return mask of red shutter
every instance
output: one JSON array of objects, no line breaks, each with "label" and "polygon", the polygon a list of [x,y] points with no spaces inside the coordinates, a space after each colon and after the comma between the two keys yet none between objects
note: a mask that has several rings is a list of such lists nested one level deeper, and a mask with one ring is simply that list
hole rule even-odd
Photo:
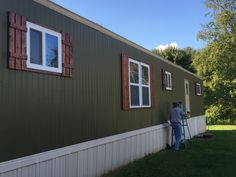
[{"label": "red shutter", "polygon": [[8,65],[10,69],[25,70],[26,70],[26,62],[27,58],[26,51],[26,34],[27,30],[26,25],[26,18],[15,13],[8,12],[8,21],[9,29],[8,27],[9,47],[9,51],[8,55],[9,55]]},{"label": "red shutter", "polygon": [[70,34],[62,32],[62,76],[71,77],[72,77],[73,64],[72,53],[72,38]]},{"label": "red shutter", "polygon": [[166,90],[166,79],[165,70],[162,69],[161,71],[162,73],[162,90]]},{"label": "red shutter", "polygon": [[129,60],[127,55],[123,54],[122,55],[122,98],[123,106],[122,104],[123,110],[128,110],[130,109],[129,94]]},{"label": "red shutter", "polygon": [[153,65],[150,65],[150,87],[151,101],[151,108],[154,108],[154,99],[155,101],[154,94],[154,69]]}]

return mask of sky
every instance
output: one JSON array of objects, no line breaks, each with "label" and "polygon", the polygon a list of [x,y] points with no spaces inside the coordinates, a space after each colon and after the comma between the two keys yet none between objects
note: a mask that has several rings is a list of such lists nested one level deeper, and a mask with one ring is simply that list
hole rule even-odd
[{"label": "sky", "polygon": [[177,44],[177,48],[183,48],[189,46],[198,49],[204,47],[204,43],[201,41],[196,39],[197,33],[202,29],[201,24],[205,24],[209,20],[204,16],[208,11],[204,4],[204,0],[51,0],[54,2],[108,29],[140,45],[149,50],[172,43]]}]

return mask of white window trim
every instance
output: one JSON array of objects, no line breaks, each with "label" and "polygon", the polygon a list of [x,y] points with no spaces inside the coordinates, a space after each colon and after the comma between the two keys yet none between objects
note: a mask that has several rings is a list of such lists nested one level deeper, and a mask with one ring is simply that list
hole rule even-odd
[{"label": "white window trim", "polygon": [[[151,107],[151,94],[150,83],[151,85],[150,80],[150,66],[147,64],[140,62],[137,61],[130,58],[129,59],[129,63],[128,68],[129,68],[128,72],[129,72],[128,76],[129,78],[129,96],[130,108],[147,108]],[[131,83],[130,81],[130,63],[133,63],[138,64],[138,69],[139,83]],[[135,106],[132,106],[131,103],[131,85],[136,86],[140,87],[139,88],[139,105]],[[149,105],[143,105],[142,91],[142,87],[145,87],[149,89]],[[148,85],[146,85],[142,84],[142,66],[144,66],[148,68]]]},{"label": "white window trim", "polygon": [[[171,73],[167,71],[165,71],[165,76],[167,84],[165,88],[167,90],[172,90],[173,89],[172,86],[172,80]],[[168,80],[168,79],[169,76],[170,80],[170,86]],[[167,76],[168,76],[168,77],[167,77]]]},{"label": "white window trim", "polygon": [[[200,96],[202,92],[201,89],[201,84],[200,83],[196,83],[196,90],[196,95]],[[199,92],[197,92],[198,91],[197,87],[199,87]]]},{"label": "white window trim", "polygon": [[[27,21],[27,59],[27,68],[38,70],[53,72],[58,73],[62,73],[62,50],[61,37],[61,33],[59,33],[57,32],[32,23]],[[42,61],[43,65],[41,65],[30,63],[30,29],[33,29],[42,32]],[[57,68],[46,66],[46,53],[45,48],[45,35],[46,33],[57,37],[58,39],[58,68]]]}]

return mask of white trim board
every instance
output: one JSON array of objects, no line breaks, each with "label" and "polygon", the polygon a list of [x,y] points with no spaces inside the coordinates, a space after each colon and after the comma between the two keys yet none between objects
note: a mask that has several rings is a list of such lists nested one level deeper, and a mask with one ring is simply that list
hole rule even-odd
[{"label": "white trim board", "polygon": [[[15,175],[24,171],[27,175],[23,177],[31,177],[31,173],[42,175],[48,170],[48,175],[44,175],[44,177],[58,177],[58,173],[61,173],[61,176],[65,176],[65,171],[73,171],[78,174],[66,175],[67,177],[82,176],[99,176],[109,171],[152,153],[159,151],[165,148],[169,141],[169,126],[168,122],[163,124],[154,126],[136,130],[120,134],[98,139],[74,145],[53,150],[4,162],[0,164],[0,177],[6,176],[11,177],[15,177]],[[189,119],[189,124],[192,136],[204,132],[206,127],[204,115]],[[104,161],[105,165],[101,165],[101,161]]]},{"label": "white trim board", "polygon": [[198,76],[183,68],[153,53],[149,50],[127,39],[107,29],[102,26],[95,23],[73,12],[55,3],[48,0],[34,0],[34,2],[36,2],[59,13],[64,15],[74,20],[83,24],[99,31],[111,37],[127,44],[152,56],[169,64],[183,71],[196,77],[200,79],[203,79],[199,76]]},{"label": "white trim board", "polygon": [[138,134],[142,134],[153,130],[161,129],[167,127],[168,127],[168,123],[164,123],[166,124],[161,124],[159,125],[146,128],[140,129],[133,131],[116,135],[111,136],[99,139],[93,140],[78,144],[65,147],[37,154],[24,157],[21,158],[0,163],[0,173],[1,173],[19,168],[26,166],[28,166],[35,163],[39,163],[44,161],[62,156],[73,153],[78,151],[82,151],[86,149],[93,148],[91,147],[97,146],[116,141],[130,137],[135,136]]}]

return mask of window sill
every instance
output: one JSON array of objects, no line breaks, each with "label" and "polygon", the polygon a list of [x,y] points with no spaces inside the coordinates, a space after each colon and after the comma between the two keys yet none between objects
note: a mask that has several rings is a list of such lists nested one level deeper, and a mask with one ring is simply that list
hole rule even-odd
[{"label": "window sill", "polygon": [[130,107],[130,110],[135,109],[149,109],[153,107],[149,106],[144,106],[142,107]]},{"label": "window sill", "polygon": [[45,67],[40,65],[32,64],[27,63],[27,66],[26,67],[30,70],[43,71],[44,72],[51,73],[55,73],[62,74],[62,68],[57,68],[49,67]]},{"label": "window sill", "polygon": [[165,88],[164,92],[165,91],[171,91],[172,93],[173,89],[171,88]]},{"label": "window sill", "polygon": [[[63,77],[72,78],[72,76],[63,76],[63,73],[54,72],[50,71],[39,70],[37,69],[27,68],[23,70],[21,69],[18,71],[24,71],[28,72],[41,74],[55,76],[59,76]],[[17,70],[19,69],[14,69],[10,68],[9,69],[13,70]]]}]

